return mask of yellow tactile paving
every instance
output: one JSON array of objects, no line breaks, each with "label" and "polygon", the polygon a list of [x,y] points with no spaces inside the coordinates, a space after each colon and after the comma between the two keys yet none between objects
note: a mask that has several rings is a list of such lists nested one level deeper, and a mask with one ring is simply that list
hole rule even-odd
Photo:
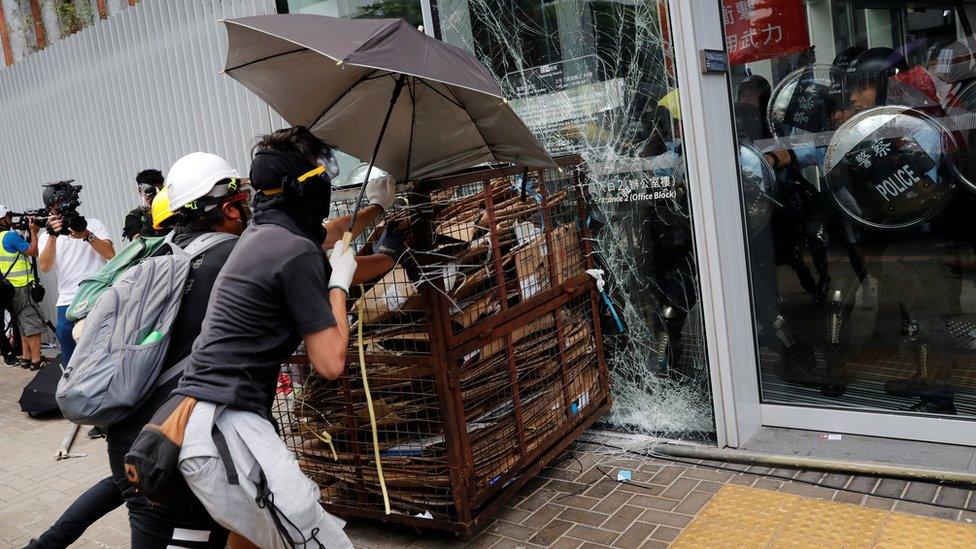
[{"label": "yellow tactile paving", "polygon": [[794,495],[735,485],[725,485],[672,544],[673,549],[731,547],[738,549],[757,548],[849,548],[976,548],[976,526],[954,522],[801,497]]}]

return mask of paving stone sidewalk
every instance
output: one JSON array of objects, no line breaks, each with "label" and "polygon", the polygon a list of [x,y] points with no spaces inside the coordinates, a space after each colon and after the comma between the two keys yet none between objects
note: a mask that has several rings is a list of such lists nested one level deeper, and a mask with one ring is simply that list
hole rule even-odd
[{"label": "paving stone sidewalk", "polygon": [[[402,527],[367,521],[351,521],[347,529],[357,547],[368,549],[407,548],[411,549],[548,547],[565,549],[666,547],[726,483],[793,493],[797,495],[970,523],[976,520],[976,500],[970,490],[896,480],[716,463],[735,471],[719,471],[701,464],[692,466],[635,456],[601,445],[581,442],[528,484],[483,533],[466,543],[444,535],[418,532]],[[55,462],[56,449],[69,425],[63,420],[34,420],[19,411],[17,399],[32,374],[19,368],[0,367],[0,547],[23,547],[29,539],[43,531],[81,492],[108,474],[103,440],[88,440],[83,428],[71,453],[87,456]],[[128,527],[124,510],[119,509],[102,519],[74,546],[85,548],[122,548],[128,546]],[[964,508],[963,512],[919,503],[897,502],[880,496],[892,496]],[[631,482],[619,483],[615,477],[622,468],[632,472]],[[843,487],[868,492],[873,495],[858,495],[838,489]],[[782,475],[796,480],[782,480],[751,473]],[[798,481],[816,482],[816,487]]]}]

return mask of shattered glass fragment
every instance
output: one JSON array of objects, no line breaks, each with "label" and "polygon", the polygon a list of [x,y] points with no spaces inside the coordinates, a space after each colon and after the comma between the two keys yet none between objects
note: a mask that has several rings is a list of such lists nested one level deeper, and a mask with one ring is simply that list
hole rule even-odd
[{"label": "shattered glass fragment", "polygon": [[[714,429],[694,245],[673,56],[665,1],[638,2],[569,0],[557,3],[521,0],[443,0],[437,3],[442,39],[474,53],[494,73],[510,103],[553,155],[579,154],[590,168],[590,227],[608,289],[601,297],[604,316],[605,345],[612,374],[614,408],[605,420],[612,428],[669,435],[710,436]],[[763,40],[769,36],[755,35],[750,40]]]}]

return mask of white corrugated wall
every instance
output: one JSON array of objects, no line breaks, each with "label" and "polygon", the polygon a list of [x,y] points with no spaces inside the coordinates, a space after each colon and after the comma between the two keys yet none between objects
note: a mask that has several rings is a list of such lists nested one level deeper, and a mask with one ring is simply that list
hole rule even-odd
[{"label": "white corrugated wall", "polygon": [[[144,0],[136,6],[62,40],[0,72],[0,202],[16,210],[42,207],[40,184],[70,177],[83,186],[81,213],[105,221],[119,249],[123,214],[138,204],[134,175],[145,167],[166,170],[180,155],[200,149],[222,155],[246,175],[251,141],[280,120],[262,102],[229,77],[220,74],[227,42],[220,19],[275,12],[274,0]],[[51,280],[49,294],[57,293]]]}]

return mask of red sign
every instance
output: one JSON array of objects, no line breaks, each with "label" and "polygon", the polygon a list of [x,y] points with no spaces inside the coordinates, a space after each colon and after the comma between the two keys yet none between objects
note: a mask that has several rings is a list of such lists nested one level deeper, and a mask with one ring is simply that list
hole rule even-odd
[{"label": "red sign", "polygon": [[723,20],[726,37],[726,47],[730,64],[737,65],[805,51],[810,48],[805,9],[802,0],[723,0]]}]

